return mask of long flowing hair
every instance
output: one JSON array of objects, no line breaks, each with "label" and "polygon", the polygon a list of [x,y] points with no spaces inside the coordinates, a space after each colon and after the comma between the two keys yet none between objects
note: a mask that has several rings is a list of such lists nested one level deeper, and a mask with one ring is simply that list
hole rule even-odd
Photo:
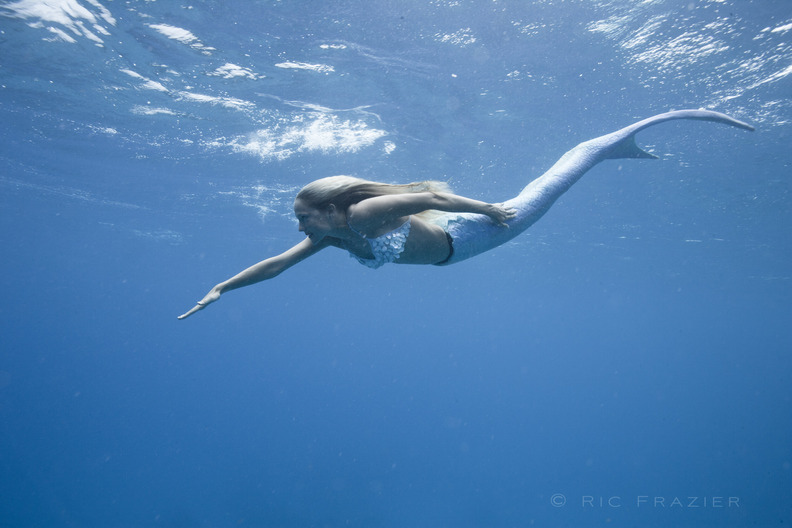
[{"label": "long flowing hair", "polygon": [[[430,180],[405,184],[390,184],[371,181],[349,176],[332,176],[316,180],[303,187],[297,194],[297,198],[318,209],[323,209],[332,204],[344,211],[351,205],[358,203],[366,199],[385,195],[426,192],[439,193],[453,193],[448,183]],[[435,212],[427,210],[427,216],[431,216]]]}]

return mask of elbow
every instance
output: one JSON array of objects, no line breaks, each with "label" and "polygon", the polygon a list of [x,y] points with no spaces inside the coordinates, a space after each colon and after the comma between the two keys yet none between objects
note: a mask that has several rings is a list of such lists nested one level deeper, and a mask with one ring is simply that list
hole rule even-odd
[{"label": "elbow", "polygon": [[444,193],[432,193],[430,201],[430,209],[433,209],[441,211],[449,212],[454,209],[454,204],[451,199],[451,195]]}]

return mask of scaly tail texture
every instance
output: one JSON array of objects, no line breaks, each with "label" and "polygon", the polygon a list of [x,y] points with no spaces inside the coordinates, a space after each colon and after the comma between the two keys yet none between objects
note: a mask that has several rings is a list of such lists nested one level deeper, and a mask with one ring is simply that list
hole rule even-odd
[{"label": "scaly tail texture", "polygon": [[563,155],[548,171],[525,187],[518,196],[504,203],[517,210],[517,216],[509,222],[509,228],[497,226],[486,216],[467,213],[452,213],[441,216],[436,222],[444,227],[453,238],[454,254],[446,264],[456,263],[494,248],[512,239],[524,231],[545,214],[552,204],[591,168],[605,159],[634,158],[657,159],[652,155],[635,145],[635,134],[646,128],[666,121],[678,119],[691,119],[717,122],[752,131],[752,126],[717,112],[704,110],[680,110],[657,115],[638,122],[615,132],[581,143]]}]

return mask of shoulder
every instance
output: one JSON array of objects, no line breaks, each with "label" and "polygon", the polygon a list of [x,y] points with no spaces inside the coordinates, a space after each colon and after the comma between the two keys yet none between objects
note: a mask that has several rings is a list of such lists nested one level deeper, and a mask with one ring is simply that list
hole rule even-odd
[{"label": "shoulder", "polygon": [[386,195],[367,199],[348,207],[346,213],[347,222],[351,228],[369,237],[376,236],[396,228],[403,224],[411,215],[419,213],[431,208],[432,193],[406,193],[404,194]]}]

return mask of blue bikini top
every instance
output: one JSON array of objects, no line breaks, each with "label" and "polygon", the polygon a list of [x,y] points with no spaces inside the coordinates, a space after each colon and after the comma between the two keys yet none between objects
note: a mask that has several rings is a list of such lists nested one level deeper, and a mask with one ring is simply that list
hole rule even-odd
[{"label": "blue bikini top", "polygon": [[411,226],[411,219],[408,217],[407,221],[399,227],[392,231],[375,238],[368,238],[350,226],[351,230],[369,242],[374,259],[369,259],[361,258],[350,251],[350,256],[354,258],[362,264],[373,269],[379,268],[385,264],[395,262],[404,250]]}]

